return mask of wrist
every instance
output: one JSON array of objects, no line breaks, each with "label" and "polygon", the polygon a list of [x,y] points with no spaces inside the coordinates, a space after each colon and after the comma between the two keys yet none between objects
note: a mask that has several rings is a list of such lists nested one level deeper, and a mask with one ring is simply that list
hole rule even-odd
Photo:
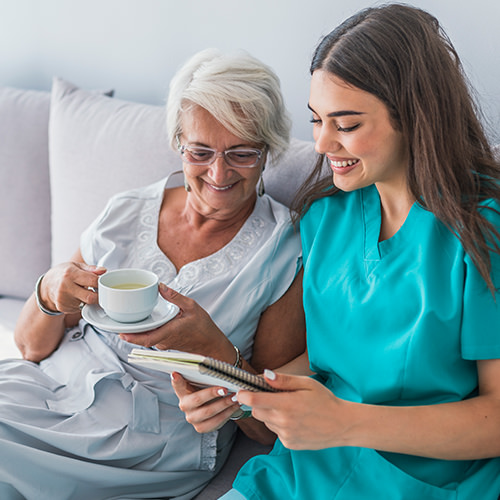
[{"label": "wrist", "polygon": [[342,417],[338,422],[339,430],[334,439],[335,444],[331,443],[331,446],[339,447],[348,446],[353,446],[357,447],[361,446],[362,438],[364,432],[371,433],[369,415],[369,409],[371,405],[337,398],[335,402],[334,407],[336,414]]},{"label": "wrist", "polygon": [[35,299],[38,307],[40,311],[46,315],[51,316],[59,316],[64,314],[61,311],[53,310],[45,306],[40,294],[41,284],[45,274],[44,272],[38,279],[35,286]]}]

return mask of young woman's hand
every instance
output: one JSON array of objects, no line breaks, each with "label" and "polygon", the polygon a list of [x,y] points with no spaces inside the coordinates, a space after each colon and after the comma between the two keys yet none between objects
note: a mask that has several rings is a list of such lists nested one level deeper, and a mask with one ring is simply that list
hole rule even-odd
[{"label": "young woman's hand", "polygon": [[282,391],[277,393],[240,391],[237,396],[238,402],[252,407],[252,416],[261,421],[272,431],[277,434],[284,446],[291,449],[320,449],[332,446],[342,446],[342,437],[348,428],[349,424],[344,406],[350,404],[339,399],[324,386],[312,378],[301,376],[287,375],[266,370],[264,376],[269,384]]}]

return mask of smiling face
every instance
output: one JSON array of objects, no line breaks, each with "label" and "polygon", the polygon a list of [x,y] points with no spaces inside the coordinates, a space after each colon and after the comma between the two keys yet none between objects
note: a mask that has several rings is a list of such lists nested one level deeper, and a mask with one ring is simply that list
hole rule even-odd
[{"label": "smiling face", "polygon": [[[184,169],[186,180],[191,189],[188,195],[188,203],[199,213],[205,216],[222,220],[229,220],[253,209],[256,197],[256,188],[265,160],[265,153],[256,166],[251,168],[236,168],[227,164],[223,157],[218,157],[211,165],[197,166],[184,162]],[[206,110],[199,106],[192,106],[183,112],[181,123],[183,132],[180,138],[181,145],[199,146],[211,148],[221,152],[235,148],[252,148],[263,149],[262,144],[249,143],[232,134]]]},{"label": "smiling face", "polygon": [[394,129],[387,108],[383,102],[371,94],[349,85],[325,70],[317,70],[312,74],[309,106],[312,112],[313,132],[317,152],[327,155],[333,174],[333,182],[340,190],[349,191],[376,184],[379,191],[385,186],[399,186],[406,185],[407,154],[402,134]]}]

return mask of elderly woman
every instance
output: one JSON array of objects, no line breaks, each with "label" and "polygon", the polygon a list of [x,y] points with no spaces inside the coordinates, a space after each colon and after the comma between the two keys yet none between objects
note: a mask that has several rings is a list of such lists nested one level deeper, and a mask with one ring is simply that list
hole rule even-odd
[{"label": "elderly woman", "polygon": [[[82,235],[80,248],[69,262],[51,268],[39,281],[32,297],[27,301],[16,328],[16,341],[25,359],[0,363],[0,447],[5,458],[0,473],[0,497],[4,500],[21,498],[54,499],[168,498],[187,499],[193,497],[222,466],[231,447],[236,426],[233,422],[202,436],[185,420],[167,374],[128,364],[127,359],[132,348],[179,349],[206,354],[255,372],[265,366],[278,367],[304,351],[304,323],[301,305],[300,242],[290,223],[288,209],[264,194],[261,175],[268,157],[278,157],[288,145],[289,123],[276,75],[266,66],[248,55],[228,56],[206,50],[190,59],[172,80],[167,108],[169,140],[183,158],[184,187],[169,187],[169,179],[113,197],[98,219]],[[151,331],[129,334],[114,333],[81,318],[80,305],[97,305],[97,279],[109,268],[141,267],[159,274],[161,294],[181,307],[177,317]],[[227,408],[228,418],[242,415],[233,402]],[[268,442],[272,433],[257,431],[253,436]],[[252,432],[252,422],[241,419],[236,422]]]}]

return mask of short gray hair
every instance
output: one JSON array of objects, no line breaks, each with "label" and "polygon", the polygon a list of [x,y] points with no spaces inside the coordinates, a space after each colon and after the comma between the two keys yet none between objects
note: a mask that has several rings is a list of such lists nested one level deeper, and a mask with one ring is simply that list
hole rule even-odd
[{"label": "short gray hair", "polygon": [[274,161],[285,151],[288,146],[290,135],[291,121],[285,107],[278,77],[270,67],[243,51],[230,55],[225,55],[215,49],[206,49],[194,55],[185,63],[171,80],[167,104],[167,135],[172,148],[177,149],[177,137],[182,134],[182,113],[194,105],[203,107],[228,130],[237,137],[253,143],[264,143],[268,148],[269,154]]}]

